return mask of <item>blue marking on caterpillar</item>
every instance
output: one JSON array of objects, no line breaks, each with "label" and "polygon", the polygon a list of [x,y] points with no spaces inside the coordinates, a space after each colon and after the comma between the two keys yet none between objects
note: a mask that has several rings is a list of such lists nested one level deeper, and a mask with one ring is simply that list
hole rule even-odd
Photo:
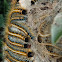
[{"label": "blue marking on caterpillar", "polygon": [[34,39],[34,37],[30,32],[28,28],[23,25],[16,22],[10,22],[16,25],[21,27],[26,30],[27,33],[28,31],[28,35],[32,38],[30,39]]},{"label": "blue marking on caterpillar", "polygon": [[18,43],[23,45],[25,43],[24,40],[20,39],[20,42],[17,37],[11,36],[8,35],[8,39],[12,42]]}]

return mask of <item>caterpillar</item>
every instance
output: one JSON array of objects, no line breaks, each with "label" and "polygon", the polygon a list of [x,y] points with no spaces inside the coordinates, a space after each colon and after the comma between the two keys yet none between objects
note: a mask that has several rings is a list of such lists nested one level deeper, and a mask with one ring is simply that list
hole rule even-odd
[{"label": "caterpillar", "polygon": [[[5,31],[3,46],[3,62],[51,62],[49,61],[58,62],[53,60],[57,59],[55,58],[61,57],[62,57],[62,49],[59,47],[55,45],[52,45],[51,42],[51,35],[50,33],[51,25],[53,21],[54,15],[56,15],[56,14],[58,10],[56,12],[53,6],[57,5],[58,2],[54,3],[56,2],[52,3],[48,1],[48,2],[44,0],[43,1],[39,0],[12,0],[11,5],[11,7],[7,16],[7,19],[5,28],[4,32]],[[52,58],[53,56],[54,58]]]},{"label": "caterpillar", "polygon": [[27,14],[27,10],[24,8],[20,7],[19,2],[19,0],[12,0],[11,4],[14,6],[11,6],[11,9],[7,17],[8,17],[7,22],[7,24],[5,30],[5,37],[4,35],[5,40],[3,48],[4,53],[3,51],[4,60],[2,61],[7,62],[33,62],[33,60],[31,59],[34,55],[34,54],[30,48],[31,48],[31,46],[29,42],[32,41],[30,40],[34,38],[34,37],[30,30],[31,29],[27,27],[25,23],[26,22],[28,18]]}]

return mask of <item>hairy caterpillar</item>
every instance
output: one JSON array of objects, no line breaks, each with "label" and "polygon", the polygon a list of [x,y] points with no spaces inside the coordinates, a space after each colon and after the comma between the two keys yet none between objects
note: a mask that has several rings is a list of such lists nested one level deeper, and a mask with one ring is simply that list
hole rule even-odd
[{"label": "hairy caterpillar", "polygon": [[[5,37],[5,42],[3,44],[3,58],[4,60],[2,61],[7,62],[49,62],[50,57],[49,59],[48,57],[50,56],[59,57],[61,57],[61,54],[60,54],[62,50],[60,49],[62,48],[59,48],[55,46],[52,45],[51,42],[50,35],[51,37],[50,30],[50,25],[51,25],[53,21],[49,20],[48,17],[52,18],[50,17],[51,15],[50,13],[53,11],[49,12],[48,11],[53,9],[53,6],[51,9],[50,6],[51,4],[48,2],[44,2],[46,3],[44,7],[44,3],[40,2],[42,1],[40,0],[37,1],[39,2],[35,3],[37,0],[18,0],[20,1],[16,0],[12,0],[11,5],[11,9],[8,15],[7,14],[7,18],[8,18],[6,23],[7,23],[5,30],[5,34],[4,39]],[[56,49],[58,49],[61,51],[57,52],[57,51],[58,50],[54,51]],[[46,48],[46,49],[44,48],[45,46]],[[53,48],[54,46],[56,48]],[[53,52],[53,54],[50,53]],[[51,51],[52,49],[53,51]],[[44,9],[45,8],[47,9]],[[52,62],[52,59],[51,60]]]},{"label": "hairy caterpillar", "polygon": [[33,57],[34,54],[30,48],[31,48],[31,46],[29,42],[30,42],[30,40],[34,38],[33,34],[31,33],[30,28],[27,27],[25,23],[28,17],[27,14],[27,10],[21,6],[19,5],[19,1],[17,0],[12,0],[12,3],[10,3],[14,6],[12,7],[11,8],[11,9],[8,15],[7,24],[5,30],[5,37],[4,35],[5,40],[3,48],[4,52],[3,51],[4,60],[2,61],[7,62],[32,62],[34,61],[30,58]]}]

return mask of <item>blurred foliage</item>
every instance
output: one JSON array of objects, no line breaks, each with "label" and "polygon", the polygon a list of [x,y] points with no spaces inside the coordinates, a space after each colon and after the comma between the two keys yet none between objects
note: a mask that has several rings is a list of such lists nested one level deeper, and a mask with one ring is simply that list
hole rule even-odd
[{"label": "blurred foliage", "polygon": [[60,13],[58,13],[54,19],[54,21],[51,28],[51,38],[52,36],[51,40],[52,38],[52,44],[56,44],[58,40],[59,40],[62,35],[62,12]]},{"label": "blurred foliage", "polygon": [[0,14],[0,26],[1,28],[4,24],[4,19],[3,14]]},{"label": "blurred foliage", "polygon": [[[0,0],[0,27],[4,27],[4,26],[6,19],[6,14],[8,11],[9,6],[10,4],[10,0]],[[2,41],[3,41],[1,37],[0,39],[0,59],[2,59]],[[0,36],[1,34],[3,32],[0,32]]]}]

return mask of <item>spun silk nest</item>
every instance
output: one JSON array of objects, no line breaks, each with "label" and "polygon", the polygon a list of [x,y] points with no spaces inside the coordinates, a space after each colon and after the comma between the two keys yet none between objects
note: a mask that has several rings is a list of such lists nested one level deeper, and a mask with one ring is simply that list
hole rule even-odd
[{"label": "spun silk nest", "polygon": [[[61,1],[54,0],[56,1],[51,2],[51,1],[44,2],[46,1],[42,2],[43,1],[39,2],[38,2],[34,5],[29,8],[28,9],[28,26],[30,26],[35,36],[36,40],[33,41],[36,41],[32,43],[32,47],[33,45],[32,49],[35,53],[36,51],[36,56],[38,56],[37,59],[36,58],[34,59],[39,60],[39,62],[51,62],[49,61],[54,62],[58,62],[56,61],[61,62],[61,59],[58,58],[62,58],[62,47],[58,45],[61,45],[62,44],[61,41],[62,38],[60,39],[58,44],[56,45],[52,45],[51,42],[51,30],[50,32],[51,28],[51,25],[54,21],[54,17],[60,12],[62,12],[61,2],[62,3]],[[41,59],[38,59],[39,58]]]}]

